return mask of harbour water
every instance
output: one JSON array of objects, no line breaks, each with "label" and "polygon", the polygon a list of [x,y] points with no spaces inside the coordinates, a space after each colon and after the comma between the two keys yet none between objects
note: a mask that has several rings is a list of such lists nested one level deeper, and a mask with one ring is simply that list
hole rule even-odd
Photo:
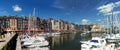
[{"label": "harbour water", "polygon": [[[40,49],[34,49],[35,50],[81,50],[80,37],[80,33],[63,33],[65,34],[50,36],[52,37],[47,37],[48,42],[49,40],[50,45],[47,47],[43,47]],[[34,48],[28,48],[23,50],[29,50],[27,49],[32,50],[34,50],[32,49]],[[43,48],[45,49],[42,49]]]},{"label": "harbour water", "polygon": [[51,42],[53,43],[50,45],[50,50],[80,50],[80,46],[81,47],[79,40],[80,42],[80,36],[76,34],[70,33],[71,34],[67,33],[69,34],[63,34],[59,36],[55,36],[53,37]]}]

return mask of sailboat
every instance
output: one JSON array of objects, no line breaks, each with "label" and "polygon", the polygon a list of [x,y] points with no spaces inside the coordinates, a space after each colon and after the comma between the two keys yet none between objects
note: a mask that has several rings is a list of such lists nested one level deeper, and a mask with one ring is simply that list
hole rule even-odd
[{"label": "sailboat", "polygon": [[[110,34],[105,34],[107,35],[103,38],[99,37],[96,38],[98,38],[100,39],[93,39],[94,38],[96,37],[94,37],[91,39],[93,40],[89,40],[86,42],[82,42],[81,49],[82,50],[119,50],[120,48],[120,37],[118,33],[116,32],[115,33],[115,35],[112,31],[114,30],[115,32],[116,30],[115,28],[113,29],[111,30]],[[113,26],[113,27],[118,27],[119,30],[120,28],[119,27],[119,23],[117,19],[119,18],[115,17],[112,16],[112,17],[114,20],[115,21],[111,20],[113,23],[112,22]],[[97,45],[98,43],[99,45]],[[112,15],[113,15],[113,14],[112,13]],[[102,41],[102,39],[103,39],[103,40]],[[96,42],[97,42],[97,43],[96,44]],[[99,44],[99,43],[100,43],[101,44]]]},{"label": "sailboat", "polygon": [[[120,27],[119,18],[117,16],[116,17],[112,11],[112,15],[111,13],[112,16],[110,16],[110,26],[111,24],[110,30],[110,34],[107,34],[105,38],[110,39],[108,40],[113,40],[115,41],[113,42],[120,41],[119,38],[120,40],[120,29],[119,25]],[[114,40],[115,38],[116,40]],[[118,39],[119,40],[117,40],[117,39]]]},{"label": "sailboat", "polygon": [[30,48],[27,50],[50,50],[49,47],[37,47],[35,48]]},{"label": "sailboat", "polygon": [[[34,31],[34,34],[31,36],[30,36],[26,33],[25,35],[24,33],[24,38],[22,40],[21,38],[22,46],[27,47],[42,47],[40,46],[44,47],[42,46],[48,46],[49,44],[47,40],[46,41],[45,37],[43,37],[37,36],[37,33],[36,35]],[[28,25],[31,24],[29,22],[31,21],[28,21]],[[30,30],[28,26],[28,30],[29,29],[28,31]],[[35,12],[35,7],[34,10]],[[31,32],[29,32],[29,33],[30,33]]]}]

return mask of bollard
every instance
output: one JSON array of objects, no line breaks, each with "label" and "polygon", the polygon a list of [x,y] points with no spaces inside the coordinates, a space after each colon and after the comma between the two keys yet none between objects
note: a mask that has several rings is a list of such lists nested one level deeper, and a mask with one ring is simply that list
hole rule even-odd
[{"label": "bollard", "polygon": [[3,38],[5,38],[5,34],[3,34]]},{"label": "bollard", "polygon": [[5,36],[6,39],[8,37],[6,33]]},{"label": "bollard", "polygon": [[0,39],[2,39],[2,35],[0,35]]},{"label": "bollard", "polygon": [[2,36],[2,40],[4,38],[3,34]]}]

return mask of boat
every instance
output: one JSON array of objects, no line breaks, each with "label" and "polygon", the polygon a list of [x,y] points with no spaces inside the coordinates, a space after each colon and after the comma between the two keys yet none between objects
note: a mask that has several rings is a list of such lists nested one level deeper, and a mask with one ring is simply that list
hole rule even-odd
[{"label": "boat", "polygon": [[87,44],[82,44],[81,46],[81,50],[90,50],[90,48],[91,46]]},{"label": "boat", "polygon": [[[92,39],[85,42],[80,42],[82,43],[81,46],[81,50],[109,50],[107,49],[111,50],[109,49],[113,50],[111,49],[116,50],[118,49],[116,48],[115,47],[116,44],[114,43],[110,43],[108,44],[105,38],[93,37]],[[118,48],[119,48],[119,47],[118,46]]]},{"label": "boat", "polygon": [[31,39],[29,39],[23,42],[22,46],[27,47],[42,47],[50,45],[49,44],[47,40],[46,41],[44,37],[31,37]]},{"label": "boat", "polygon": [[44,47],[49,45],[48,41],[44,39],[46,38],[43,37],[37,37],[33,40],[35,41],[32,41],[32,45],[26,46],[29,47]]},{"label": "boat", "polygon": [[[42,47],[50,45],[49,44],[49,42],[44,38],[46,37],[40,36],[38,36],[38,34],[34,32],[31,34],[31,36],[27,34],[29,33],[30,34],[30,28],[29,29],[30,25],[30,20],[29,18],[28,25],[28,30],[29,32],[27,33],[25,33],[23,34],[23,38],[21,40],[22,46],[25,47]],[[35,9],[34,7],[33,15],[35,18]],[[33,31],[36,27],[35,26],[37,25],[34,25]],[[29,17],[30,19],[30,16]],[[36,21],[36,20],[35,19],[35,21]]]},{"label": "boat", "polygon": [[48,35],[50,36],[58,36],[62,33],[58,32],[53,32]]},{"label": "boat", "polygon": [[35,48],[30,48],[27,50],[50,50],[49,47],[37,47]]},{"label": "boat", "polygon": [[81,46],[81,50],[101,50],[101,46],[99,44],[91,43],[89,44],[82,44]]},{"label": "boat", "polygon": [[48,46],[49,44],[49,42],[44,38],[46,37],[41,36],[37,36],[36,34],[32,36],[28,36],[22,39],[21,38],[22,46],[27,47],[39,47]]},{"label": "boat", "polygon": [[62,33],[58,32],[53,32],[52,34],[56,35],[60,35]]}]

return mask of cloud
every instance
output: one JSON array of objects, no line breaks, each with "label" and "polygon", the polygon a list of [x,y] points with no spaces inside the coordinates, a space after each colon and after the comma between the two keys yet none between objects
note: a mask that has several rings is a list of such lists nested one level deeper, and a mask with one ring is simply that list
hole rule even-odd
[{"label": "cloud", "polygon": [[119,1],[115,3],[117,8],[119,5],[120,7],[120,1]]},{"label": "cloud", "polygon": [[84,19],[82,20],[82,24],[87,24],[89,21],[90,20]]},{"label": "cloud", "polygon": [[53,4],[52,7],[54,7],[60,9],[66,9],[64,5],[60,3],[62,2],[60,0],[56,0]]},{"label": "cloud", "polygon": [[100,19],[96,20],[99,21],[103,21]]},{"label": "cloud", "polygon": [[51,6],[55,8],[56,8],[67,11],[75,10],[73,11],[78,10],[79,10],[83,7],[79,7],[84,4],[83,3],[82,4],[80,0],[55,0]]},{"label": "cloud", "polygon": [[113,15],[111,14],[115,15],[120,14],[120,11],[116,11],[114,12],[110,12],[106,14],[109,15]]},{"label": "cloud", "polygon": [[81,24],[79,22],[75,22],[75,24]]},{"label": "cloud", "polygon": [[120,1],[113,3],[106,4],[108,5],[103,5],[97,8],[98,11],[99,9],[99,12],[105,13],[109,13],[110,12],[116,7],[120,6]]},{"label": "cloud", "polygon": [[72,13],[67,12],[66,15],[70,15]]},{"label": "cloud", "polygon": [[22,9],[23,8],[19,7],[19,5],[14,5],[13,8],[13,10],[17,12],[22,11]]},{"label": "cloud", "polygon": [[0,9],[0,14],[1,16],[8,15],[10,14],[5,10],[1,8]]},{"label": "cloud", "polygon": [[105,13],[106,12],[107,13],[112,11],[114,7],[115,7],[113,3],[111,3],[109,4],[100,6],[97,10],[99,10],[99,12]]}]

